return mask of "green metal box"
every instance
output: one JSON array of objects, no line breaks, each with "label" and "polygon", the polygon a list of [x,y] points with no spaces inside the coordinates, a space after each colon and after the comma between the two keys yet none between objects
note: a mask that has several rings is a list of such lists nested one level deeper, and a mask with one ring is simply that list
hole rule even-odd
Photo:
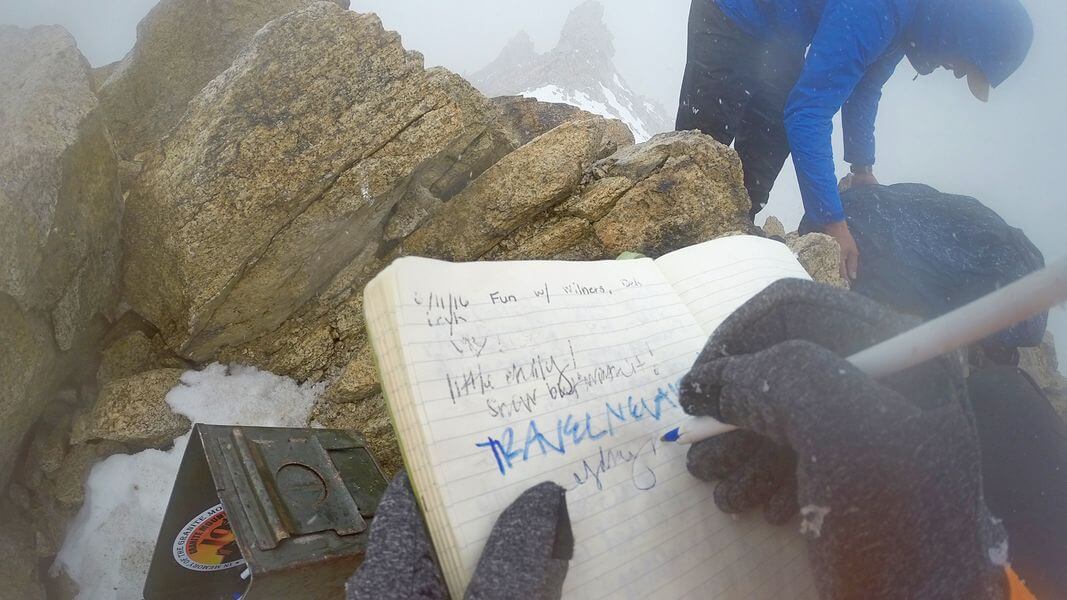
[{"label": "green metal box", "polygon": [[199,599],[208,600],[262,600],[279,598],[342,599],[344,582],[362,563],[370,521],[388,481],[359,434],[353,431],[196,425],[186,449],[159,534],[144,591],[145,600]]}]

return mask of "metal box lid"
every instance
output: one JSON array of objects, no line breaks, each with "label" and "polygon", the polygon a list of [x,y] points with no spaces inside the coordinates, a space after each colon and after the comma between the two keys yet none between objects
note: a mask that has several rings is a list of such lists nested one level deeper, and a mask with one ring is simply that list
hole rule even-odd
[{"label": "metal box lid", "polygon": [[194,597],[231,600],[282,597],[320,598],[339,597],[345,580],[360,565],[366,545],[368,525],[388,482],[359,434],[354,431],[196,425],[184,455],[159,536],[145,588],[145,600]]}]

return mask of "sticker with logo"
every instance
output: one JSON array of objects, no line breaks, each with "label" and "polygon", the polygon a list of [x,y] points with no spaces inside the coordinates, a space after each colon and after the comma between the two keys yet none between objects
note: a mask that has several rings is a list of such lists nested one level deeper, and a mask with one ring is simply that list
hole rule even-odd
[{"label": "sticker with logo", "polygon": [[246,561],[242,557],[225,511],[222,505],[218,504],[197,516],[181,529],[173,544],[173,556],[177,563],[186,569],[202,572],[220,571],[245,565]]}]

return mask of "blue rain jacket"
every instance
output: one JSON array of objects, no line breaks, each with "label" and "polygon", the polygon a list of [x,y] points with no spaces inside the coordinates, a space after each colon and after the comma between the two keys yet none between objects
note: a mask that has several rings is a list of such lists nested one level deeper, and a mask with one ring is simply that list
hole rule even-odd
[{"label": "blue rain jacket", "polygon": [[748,34],[808,49],[805,65],[787,103],[784,118],[807,218],[819,225],[845,220],[838,191],[831,140],[833,115],[842,111],[845,162],[869,166],[875,163],[875,122],[882,89],[905,54],[921,74],[929,74],[944,61],[961,56],[979,67],[994,86],[1001,84],[1022,62],[1032,41],[1032,25],[1024,8],[1015,0],[715,0],[723,12]]}]

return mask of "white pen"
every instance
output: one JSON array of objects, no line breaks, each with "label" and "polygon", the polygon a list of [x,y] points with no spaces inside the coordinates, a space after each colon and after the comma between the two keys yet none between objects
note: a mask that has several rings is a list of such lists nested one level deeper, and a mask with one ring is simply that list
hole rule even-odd
[{"label": "white pen", "polygon": [[[903,370],[982,339],[1027,319],[1067,300],[1067,256],[1044,268],[962,307],[849,357],[848,361],[872,378],[880,378]],[[738,428],[709,417],[695,417],[661,437],[662,441],[692,444]]]}]

